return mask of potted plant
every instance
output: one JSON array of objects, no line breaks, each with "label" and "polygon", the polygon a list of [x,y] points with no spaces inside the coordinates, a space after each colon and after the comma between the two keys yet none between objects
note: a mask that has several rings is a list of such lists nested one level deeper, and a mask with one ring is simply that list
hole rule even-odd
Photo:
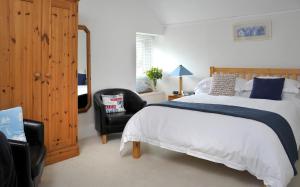
[{"label": "potted plant", "polygon": [[162,78],[162,69],[160,69],[156,67],[152,67],[150,70],[146,71],[146,74],[149,80],[152,80],[154,88],[154,90],[156,90],[157,82],[157,80]]}]

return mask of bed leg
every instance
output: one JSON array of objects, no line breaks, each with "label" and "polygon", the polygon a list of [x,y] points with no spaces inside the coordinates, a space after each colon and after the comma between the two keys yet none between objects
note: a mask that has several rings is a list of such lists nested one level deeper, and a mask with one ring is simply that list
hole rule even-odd
[{"label": "bed leg", "polygon": [[108,138],[106,134],[102,135],[101,136],[101,140],[102,144],[107,144]]},{"label": "bed leg", "polygon": [[132,157],[135,159],[139,159],[141,155],[140,146],[140,142],[133,141],[135,142],[133,142]]}]

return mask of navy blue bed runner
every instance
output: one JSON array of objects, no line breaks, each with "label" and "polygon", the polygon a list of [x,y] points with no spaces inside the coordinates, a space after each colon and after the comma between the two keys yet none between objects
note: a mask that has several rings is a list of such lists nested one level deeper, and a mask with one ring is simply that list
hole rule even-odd
[{"label": "navy blue bed runner", "polygon": [[262,123],[268,126],[276,133],[284,148],[290,161],[294,171],[294,175],[297,175],[297,171],[295,165],[295,164],[298,159],[298,154],[297,147],[294,135],[292,130],[287,120],[277,113],[261,110],[249,108],[234,106],[214,104],[193,103],[170,101],[165,102],[154,104],[150,104],[146,106],[158,106],[174,108],[204,112],[208,113],[212,113],[237,117],[254,120]]}]

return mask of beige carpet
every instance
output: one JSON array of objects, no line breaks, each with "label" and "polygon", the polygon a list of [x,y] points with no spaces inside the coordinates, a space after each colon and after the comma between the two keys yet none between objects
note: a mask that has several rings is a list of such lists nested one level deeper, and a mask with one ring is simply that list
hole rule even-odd
[{"label": "beige carpet", "polygon": [[[169,151],[145,144],[142,144],[142,149],[143,155],[138,161],[131,158],[129,147],[128,148],[128,154],[123,157],[120,156],[119,151],[120,135],[113,136],[115,137],[110,137],[110,141],[105,145],[100,144],[98,137],[93,137],[80,141],[80,148],[81,152],[80,156],[52,165],[46,167],[42,179],[41,187],[170,187],[238,187],[242,186],[253,187],[261,187],[262,183],[246,172],[241,172],[230,169],[222,165],[203,160],[182,154]],[[300,175],[294,178],[289,187],[300,187]],[[300,171],[300,163],[298,162],[297,167]]]}]

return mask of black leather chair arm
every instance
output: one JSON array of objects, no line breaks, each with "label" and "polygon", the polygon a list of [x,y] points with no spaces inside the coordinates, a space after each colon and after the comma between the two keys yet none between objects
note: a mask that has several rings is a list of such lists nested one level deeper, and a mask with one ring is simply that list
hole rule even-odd
[{"label": "black leather chair arm", "polygon": [[24,129],[27,141],[30,145],[38,145],[43,146],[44,144],[44,126],[42,122],[40,122],[29,120],[24,120]]},{"label": "black leather chair arm", "polygon": [[18,178],[18,184],[25,187],[33,187],[34,185],[32,180],[31,171],[31,161],[29,149],[29,144],[26,142],[17,141],[13,140],[9,140],[9,144],[10,144],[13,156],[15,166]]},{"label": "black leather chair arm", "polygon": [[0,131],[0,187],[18,187],[17,184],[17,177],[15,168],[14,163],[13,157],[10,144],[5,135]]},{"label": "black leather chair arm", "polygon": [[95,94],[94,101],[95,109],[97,109],[105,113],[106,113],[105,110],[105,106],[102,101],[97,94],[96,96]]},{"label": "black leather chair arm", "polygon": [[131,112],[135,113],[142,109],[143,108],[144,108],[147,103],[146,101],[142,100],[142,99],[139,95],[134,92],[127,92],[125,95],[124,103],[126,110],[130,111]]},{"label": "black leather chair arm", "polygon": [[141,109],[145,107],[147,105],[147,101],[145,101],[143,100],[141,104]]},{"label": "black leather chair arm", "polygon": [[99,112],[100,112],[101,117],[104,118],[107,116],[106,109],[105,111],[105,106],[102,101],[99,97],[100,96],[95,95],[94,100],[95,109]]},{"label": "black leather chair arm", "polygon": [[106,126],[106,122],[107,114],[105,108],[105,106],[102,101],[99,97],[101,97],[100,95],[96,94],[94,96],[93,102],[94,100],[94,105],[95,111],[94,109],[95,115],[95,122],[96,128],[100,133],[100,134],[104,133],[102,134],[106,133],[104,128],[102,127]]}]

